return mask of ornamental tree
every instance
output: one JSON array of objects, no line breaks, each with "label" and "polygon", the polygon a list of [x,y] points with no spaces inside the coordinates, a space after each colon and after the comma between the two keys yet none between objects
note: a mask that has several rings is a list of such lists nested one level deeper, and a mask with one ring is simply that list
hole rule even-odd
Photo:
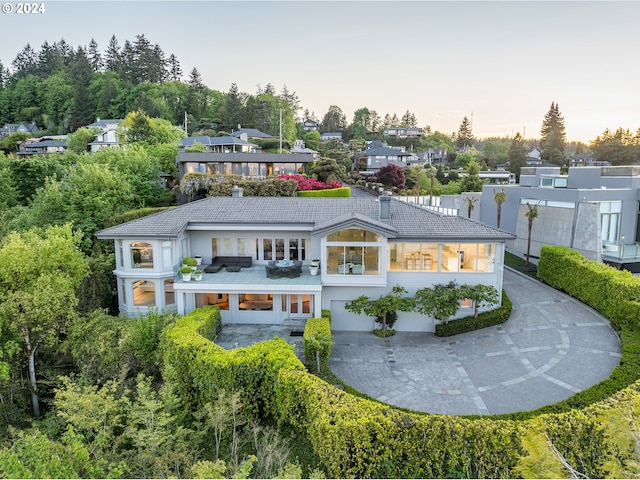
[{"label": "ornamental tree", "polygon": [[362,295],[345,304],[345,309],[351,313],[364,314],[375,318],[377,322],[381,323],[381,329],[385,331],[394,324],[390,321],[393,314],[399,311],[409,311],[413,310],[414,304],[413,299],[405,296],[407,292],[405,288],[399,285],[394,285],[392,291],[383,296],[381,296],[377,299],[372,299],[364,295]]},{"label": "ornamental tree", "polygon": [[480,284],[474,285],[464,284],[459,287],[459,297],[462,299],[468,299],[473,301],[474,317],[477,319],[479,307],[485,305],[493,305],[498,303],[499,299],[498,291],[491,285]]},{"label": "ornamental tree", "polygon": [[377,181],[387,186],[394,187],[401,189],[406,188],[406,178],[404,170],[400,167],[393,164],[383,166],[376,175]]},{"label": "ornamental tree", "polygon": [[443,324],[447,323],[448,319],[456,314],[460,305],[460,292],[456,283],[452,281],[447,284],[436,284],[432,288],[426,287],[417,291],[415,295],[415,307],[418,312],[425,315],[432,316]]}]

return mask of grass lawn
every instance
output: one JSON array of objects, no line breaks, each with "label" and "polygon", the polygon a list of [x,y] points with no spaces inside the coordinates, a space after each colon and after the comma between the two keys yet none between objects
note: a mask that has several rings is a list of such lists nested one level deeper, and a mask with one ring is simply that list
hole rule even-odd
[{"label": "grass lawn", "polygon": [[531,262],[529,263],[529,267],[525,267],[526,260],[515,255],[505,251],[505,255],[504,259],[505,265],[521,272],[537,280],[537,270],[536,265]]}]

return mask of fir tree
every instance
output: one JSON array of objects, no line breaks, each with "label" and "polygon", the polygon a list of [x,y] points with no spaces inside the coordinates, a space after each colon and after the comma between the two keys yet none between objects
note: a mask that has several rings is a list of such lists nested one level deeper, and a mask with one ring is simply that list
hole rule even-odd
[{"label": "fir tree", "polygon": [[541,142],[542,148],[541,159],[558,165],[564,165],[564,145],[566,138],[564,118],[560,113],[557,103],[552,102],[550,109],[544,117],[541,129]]},{"label": "fir tree", "polygon": [[88,58],[91,66],[94,72],[102,71],[103,65],[102,57],[100,51],[99,51],[97,42],[92,38],[89,44],[88,54]]},{"label": "fir tree", "polygon": [[470,121],[466,115],[460,125],[459,129],[456,135],[454,144],[457,149],[465,152],[469,150],[472,145],[474,140],[472,132],[472,126]]},{"label": "fir tree", "polygon": [[177,58],[173,53],[169,57],[167,62],[168,78],[169,81],[181,81],[182,76],[183,72],[181,68],[180,64]]},{"label": "fir tree", "polygon": [[15,58],[12,63],[15,78],[22,78],[35,73],[37,65],[37,55],[35,51],[28,42],[22,50]]},{"label": "fir tree", "polygon": [[107,48],[105,52],[105,61],[104,61],[106,70],[110,70],[116,72],[118,72],[120,68],[121,56],[120,47],[116,38],[115,35],[112,35]]},{"label": "fir tree", "polygon": [[238,124],[242,122],[243,108],[243,104],[242,99],[238,90],[237,86],[234,82],[230,88],[229,92],[225,96],[223,110],[221,115],[223,128],[230,130],[236,129]]},{"label": "fir tree", "polygon": [[515,174],[518,180],[520,176],[520,171],[522,167],[526,165],[526,149],[521,135],[518,132],[513,139],[510,146],[509,153],[509,171]]},{"label": "fir tree", "polygon": [[82,126],[86,125],[92,121],[94,113],[94,109],[90,97],[89,90],[89,86],[93,72],[89,61],[83,48],[79,47],[76,53],[74,62],[71,69],[71,74],[75,87],[74,104],[71,117],[71,128],[73,131]]}]

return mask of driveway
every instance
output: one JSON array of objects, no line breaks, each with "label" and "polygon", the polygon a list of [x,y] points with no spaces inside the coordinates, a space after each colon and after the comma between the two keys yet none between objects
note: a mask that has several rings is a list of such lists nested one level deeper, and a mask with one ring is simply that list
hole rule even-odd
[{"label": "driveway", "polygon": [[511,318],[502,325],[446,338],[424,333],[398,333],[393,337],[382,339],[370,333],[354,332],[333,332],[335,344],[329,364],[335,375],[359,391],[388,404],[436,414],[465,415],[488,415],[530,410],[560,401],[607,378],[619,363],[621,350],[618,338],[606,319],[585,305],[547,286],[511,270],[505,270],[504,287],[513,303]]}]

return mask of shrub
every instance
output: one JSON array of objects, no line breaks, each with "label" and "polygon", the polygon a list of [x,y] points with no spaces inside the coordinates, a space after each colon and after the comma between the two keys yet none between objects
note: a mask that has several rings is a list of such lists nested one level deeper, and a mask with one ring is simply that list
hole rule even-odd
[{"label": "shrub", "polygon": [[349,187],[343,187],[327,190],[301,191],[297,192],[299,197],[327,197],[334,198],[338,197],[342,198],[346,197],[346,198],[350,197],[351,192]]},{"label": "shrub", "polygon": [[331,354],[331,347],[333,344],[331,333],[330,319],[324,318],[312,318],[307,321],[304,332],[303,339],[304,355],[307,366],[311,367],[315,365],[319,373],[321,367],[327,365]]},{"label": "shrub", "polygon": [[479,313],[477,317],[471,316],[453,320],[445,324],[436,324],[435,331],[436,336],[446,337],[501,324],[508,320],[512,309],[512,303],[503,289],[502,296],[502,305],[498,308],[490,311]]}]

